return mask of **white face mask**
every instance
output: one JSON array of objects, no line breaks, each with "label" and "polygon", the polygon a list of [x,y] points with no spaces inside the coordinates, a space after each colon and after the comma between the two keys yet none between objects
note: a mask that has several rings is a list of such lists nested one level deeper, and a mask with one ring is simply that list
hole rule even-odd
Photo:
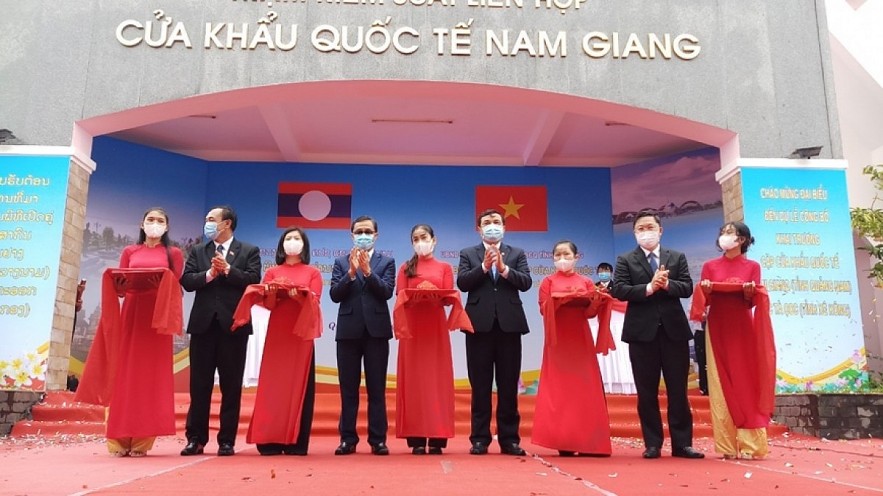
[{"label": "white face mask", "polygon": [[728,234],[724,234],[719,237],[718,243],[721,249],[728,251],[739,246],[738,240],[736,235]]},{"label": "white face mask", "polygon": [[430,254],[434,251],[434,245],[432,241],[419,241],[413,244],[413,248],[415,252],[418,256],[426,256]]},{"label": "white face mask", "polygon": [[647,250],[651,250],[655,248],[658,244],[660,235],[658,231],[641,231],[643,232],[636,233],[635,236],[637,243],[642,247]]},{"label": "white face mask", "polygon": [[505,230],[503,226],[498,224],[489,224],[482,227],[482,236],[483,240],[489,243],[494,243],[499,242],[503,238]]},{"label": "white face mask", "polygon": [[562,258],[554,261],[554,265],[559,272],[568,272],[572,270],[575,265],[576,259],[566,259]]},{"label": "white face mask", "polygon": [[143,228],[147,238],[161,238],[166,231],[166,226],[162,224],[154,223],[144,223]]},{"label": "white face mask", "polygon": [[303,248],[304,244],[302,240],[294,239],[287,239],[283,241],[283,248],[286,255],[301,255]]}]

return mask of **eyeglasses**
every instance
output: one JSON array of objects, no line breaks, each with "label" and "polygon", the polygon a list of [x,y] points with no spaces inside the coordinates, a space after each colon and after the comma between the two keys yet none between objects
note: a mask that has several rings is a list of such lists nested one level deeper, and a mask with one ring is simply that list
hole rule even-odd
[{"label": "eyeglasses", "polygon": [[359,229],[361,230],[357,230],[353,231],[353,234],[358,235],[371,235],[375,234],[375,231],[367,229]]}]

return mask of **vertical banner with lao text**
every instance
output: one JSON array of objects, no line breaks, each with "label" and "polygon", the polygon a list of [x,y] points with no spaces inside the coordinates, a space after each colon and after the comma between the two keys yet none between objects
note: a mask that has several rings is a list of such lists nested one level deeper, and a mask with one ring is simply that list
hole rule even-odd
[{"label": "vertical banner with lao text", "polygon": [[44,388],[48,343],[52,327],[70,158],[66,156],[36,156],[0,155],[0,388],[7,389],[40,390]]},{"label": "vertical banner with lao text", "polygon": [[867,379],[866,362],[860,315],[853,241],[846,189],[845,170],[839,169],[742,167],[742,179],[745,219],[757,241],[748,254],[762,264],[764,284],[770,292],[772,318],[778,353],[777,391],[782,392],[818,391],[823,392],[856,391]]}]

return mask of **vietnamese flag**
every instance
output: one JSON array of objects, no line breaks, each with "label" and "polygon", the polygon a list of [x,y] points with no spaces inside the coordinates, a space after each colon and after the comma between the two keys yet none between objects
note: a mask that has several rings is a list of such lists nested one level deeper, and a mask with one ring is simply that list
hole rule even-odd
[{"label": "vietnamese flag", "polygon": [[286,228],[292,226],[317,229],[350,229],[351,225],[352,187],[350,183],[317,183],[295,182],[279,182],[278,187],[277,220],[276,225],[280,228]]},{"label": "vietnamese flag", "polygon": [[481,212],[487,209],[496,209],[504,215],[505,230],[510,231],[548,231],[547,191],[545,186],[476,186],[475,200],[476,216]]}]

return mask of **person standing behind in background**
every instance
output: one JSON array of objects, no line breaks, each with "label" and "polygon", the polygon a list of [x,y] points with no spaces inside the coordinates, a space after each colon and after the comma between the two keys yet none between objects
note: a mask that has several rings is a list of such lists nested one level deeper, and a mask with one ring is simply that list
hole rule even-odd
[{"label": "person standing behind in background", "polygon": [[368,216],[359,216],[351,225],[352,238],[354,245],[349,255],[336,258],[332,272],[330,297],[339,307],[336,329],[337,361],[341,396],[341,414],[339,423],[340,441],[334,455],[347,455],[355,453],[359,439],[356,428],[359,399],[359,386],[363,359],[368,402],[368,442],[374,455],[389,455],[389,450],[386,444],[388,425],[385,399],[390,340],[393,334],[390,313],[386,302],[392,297],[395,284],[395,260],[374,249],[378,231],[376,220]]},{"label": "person standing behind in background", "polygon": [[477,218],[477,228],[483,243],[461,250],[456,284],[460,290],[467,293],[466,311],[473,325],[474,332],[465,335],[468,376],[472,388],[470,454],[485,455],[492,438],[490,427],[493,385],[496,378],[498,400],[496,416],[499,442],[502,454],[521,456],[527,454],[520,446],[518,399],[518,388],[521,370],[522,350],[521,336],[530,332],[519,292],[527,292],[533,284],[524,250],[503,243],[504,219],[500,211],[489,209],[480,213]]},{"label": "person standing behind in background", "polygon": [[[74,340],[76,332],[77,316],[82,309],[83,303],[83,296],[86,285],[86,279],[81,279],[78,284],[76,290],[75,313],[73,318],[73,322],[71,338],[71,347],[73,347]],[[77,391],[79,384],[79,380],[75,374],[68,374],[66,385],[66,390],[73,392]]]},{"label": "person standing behind in background", "polygon": [[660,371],[664,379],[668,404],[668,423],[672,441],[672,456],[686,458],[704,458],[704,454],[692,448],[692,417],[687,396],[687,381],[689,369],[689,343],[692,333],[680,299],[691,297],[693,286],[686,258],[683,253],[660,247],[660,239],[663,231],[658,213],[643,210],[634,218],[633,229],[638,246],[634,250],[621,254],[617,259],[611,296],[628,302],[623,327],[622,340],[629,344],[629,353],[638,396],[638,410],[645,446],[643,457],[649,459],[659,458],[664,436],[658,398]]},{"label": "person standing behind in background", "polygon": [[242,382],[244,372],[248,339],[253,330],[250,322],[233,332],[232,328],[234,312],[247,286],[261,281],[261,262],[259,248],[234,238],[237,221],[236,213],[228,205],[211,208],[205,219],[204,232],[207,242],[193,246],[189,252],[181,282],[185,290],[196,294],[187,329],[190,336],[190,406],[188,411],[185,432],[188,442],[180,455],[189,456],[203,453],[209,434],[209,418],[215,370],[218,372],[221,394],[220,429],[217,436],[218,456],[232,456],[239,424]]},{"label": "person standing behind in background", "polygon": [[612,274],[613,268],[611,264],[603,262],[598,265],[596,270],[598,277],[598,281],[595,285],[597,289],[609,293],[611,287],[613,282],[612,279]]}]

